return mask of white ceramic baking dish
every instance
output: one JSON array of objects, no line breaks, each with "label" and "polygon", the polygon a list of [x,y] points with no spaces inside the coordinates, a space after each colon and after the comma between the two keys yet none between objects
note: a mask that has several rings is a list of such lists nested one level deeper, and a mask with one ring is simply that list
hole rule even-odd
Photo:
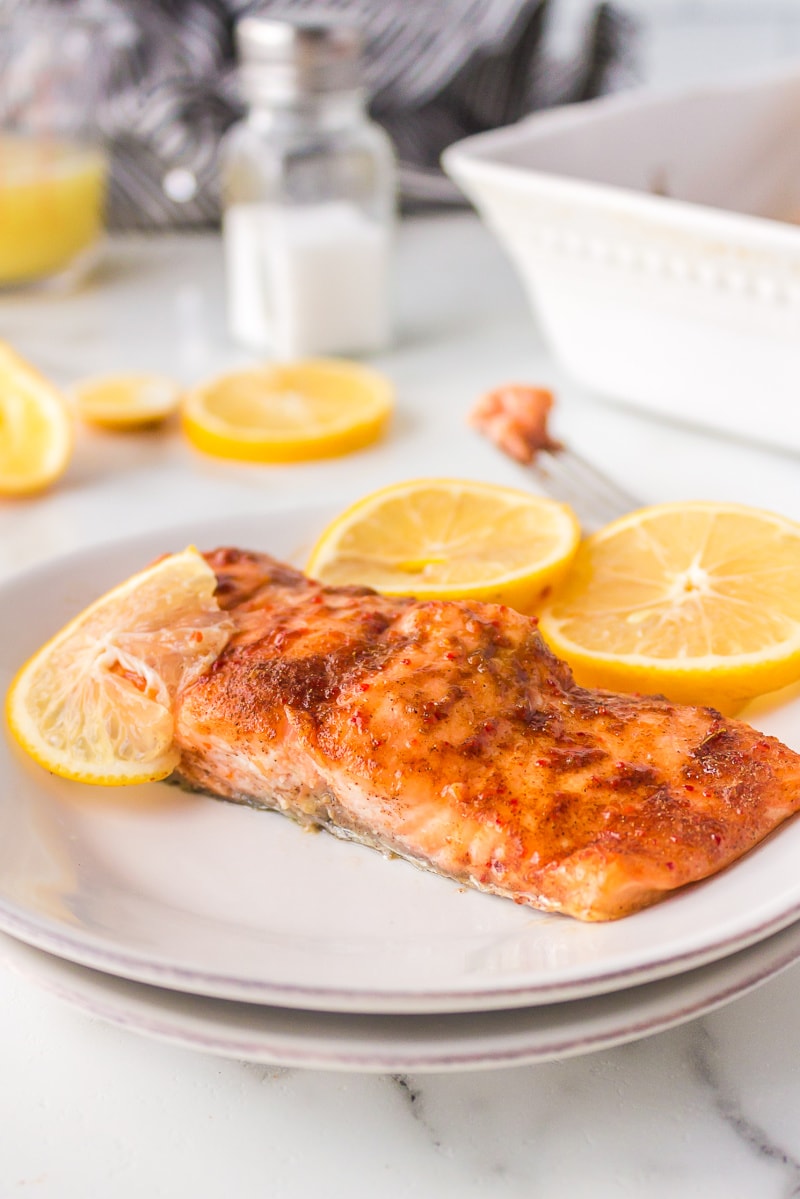
[{"label": "white ceramic baking dish", "polygon": [[597,392],[675,417],[793,450],[800,450],[800,228],[790,222],[800,218],[800,65],[795,70],[741,84],[665,94],[637,91],[536,114],[516,125],[461,141],[444,153],[443,166],[485,218],[515,262],[544,333],[572,376]]}]

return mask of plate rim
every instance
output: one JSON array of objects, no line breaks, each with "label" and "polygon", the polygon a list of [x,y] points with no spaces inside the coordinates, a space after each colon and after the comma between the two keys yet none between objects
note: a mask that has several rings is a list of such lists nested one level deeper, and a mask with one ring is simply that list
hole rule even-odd
[{"label": "plate rim", "polygon": [[[479,1030],[460,1034],[461,1048],[447,1047],[447,1016],[435,1018],[436,1034],[429,1029],[427,1049],[419,1048],[418,1020],[430,1023],[433,1016],[307,1012],[182,993],[120,978],[56,956],[0,933],[0,961],[20,976],[79,1011],[123,1029],[196,1052],[283,1067],[367,1073],[449,1073],[524,1066],[588,1055],[653,1036],[711,1013],[748,994],[800,961],[800,920],[770,937],[727,957],[684,973],[614,993],[590,996],[573,1004],[556,1004],[494,1012],[452,1013],[455,1018],[466,1016]],[[363,1040],[365,1020],[374,1036],[375,1028],[403,1028],[415,1032],[418,1041],[367,1048]],[[508,1031],[481,1033],[480,1025],[492,1025],[498,1017]],[[294,1031],[269,1026],[270,1021],[292,1020]],[[242,1031],[248,1017],[268,1026]],[[549,1012],[555,1013],[556,1023],[542,1031]],[[516,1044],[490,1047],[504,1036]],[[200,1012],[180,1012],[187,1002]],[[520,1032],[526,1020],[535,1024]],[[359,1025],[363,1044],[357,1048]],[[314,1017],[323,1024],[315,1029]]]},{"label": "plate rim", "polygon": [[[761,942],[800,919],[800,893],[795,902],[738,931],[658,958],[599,971],[584,970],[584,976],[567,978],[450,989],[345,988],[328,985],[311,986],[249,978],[232,972],[222,973],[166,962],[157,955],[110,947],[88,931],[80,936],[70,935],[68,927],[0,896],[0,930],[35,948],[92,969],[135,982],[214,998],[298,1007],[304,1010],[394,1014],[476,1012],[567,1002],[642,985],[713,963]],[[0,598],[37,578],[45,579],[71,562],[91,561],[108,548],[131,556],[157,539],[191,539],[197,533],[222,536],[226,529],[288,514],[301,519],[326,519],[336,512],[338,500],[331,495],[322,501],[263,504],[259,509],[154,527],[122,538],[105,538],[45,560],[0,582]]]},{"label": "plate rim", "polygon": [[756,927],[749,936],[730,937],[709,947],[707,951],[689,951],[660,959],[649,966],[635,966],[611,970],[584,980],[491,988],[444,990],[351,990],[329,986],[315,987],[256,980],[159,962],[154,958],[87,944],[86,940],[72,938],[42,920],[28,922],[14,915],[0,896],[0,931],[42,952],[125,981],[218,1000],[287,1007],[313,1012],[390,1016],[477,1013],[574,1002],[630,990],[709,966],[757,946],[800,921],[800,902],[780,919],[776,918]]}]

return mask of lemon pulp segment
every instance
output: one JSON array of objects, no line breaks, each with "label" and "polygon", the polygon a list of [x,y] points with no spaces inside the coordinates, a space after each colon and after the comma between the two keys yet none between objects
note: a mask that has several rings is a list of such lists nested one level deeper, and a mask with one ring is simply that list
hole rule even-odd
[{"label": "lemon pulp segment", "polygon": [[57,775],[90,783],[120,785],[165,778],[177,763],[178,755],[173,746],[173,698],[181,685],[208,668],[227,643],[233,625],[218,608],[215,596],[216,577],[201,555],[193,548],[166,557],[99,599],[60,631],[23,666],[10,687],[6,703],[9,726],[17,741],[39,764]]},{"label": "lemon pulp segment", "polygon": [[580,548],[563,588],[542,614],[541,630],[556,652],[570,661],[577,678],[588,685],[649,692],[662,691],[672,699],[708,704],[733,712],[747,699],[784,686],[800,677],[800,525],[780,516],[734,504],[699,502],[658,505],[624,517],[586,540]]},{"label": "lemon pulp segment", "polygon": [[0,494],[23,495],[41,490],[54,482],[66,470],[71,454],[73,441],[72,422],[66,402],[59,391],[5,343],[0,342]]},{"label": "lemon pulp segment", "polygon": [[189,391],[182,406],[183,427],[190,442],[203,451],[216,456],[256,461],[288,462],[337,455],[363,448],[381,437],[393,407],[393,388],[383,375],[359,364],[333,360],[317,360],[282,366],[271,366],[228,373],[213,381]]},{"label": "lemon pulp segment", "polygon": [[86,422],[110,429],[135,429],[160,422],[176,410],[180,402],[181,388],[171,379],[160,375],[145,373],[130,373],[97,377],[78,381],[71,389],[77,413]]},{"label": "lemon pulp segment", "polygon": [[562,578],[579,540],[578,522],[569,508],[552,500],[510,488],[459,479],[420,479],[393,485],[366,496],[337,517],[319,538],[308,562],[308,572],[331,585],[365,584],[387,594],[412,594],[426,598],[464,598],[503,603],[528,611]]}]

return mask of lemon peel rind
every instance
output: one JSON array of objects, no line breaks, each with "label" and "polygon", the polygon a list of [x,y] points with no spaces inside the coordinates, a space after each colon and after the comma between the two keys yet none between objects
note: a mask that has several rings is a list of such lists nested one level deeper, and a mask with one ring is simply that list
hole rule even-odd
[{"label": "lemon peel rind", "polygon": [[[180,406],[181,425],[186,438],[194,448],[212,457],[240,461],[280,464],[336,457],[368,448],[384,435],[394,408],[394,389],[389,379],[379,372],[361,364],[338,359],[321,358],[266,367],[227,372],[186,392]],[[314,377],[337,376],[346,382],[355,381],[361,390],[357,416],[345,411],[318,423],[312,433],[296,429],[275,428],[268,433],[248,431],[246,427],[235,427],[204,407],[204,398],[222,384],[229,384],[238,377],[248,378],[255,374],[263,375],[266,387],[272,382],[279,392],[281,381],[296,373]]]},{"label": "lemon peel rind", "polygon": [[180,760],[180,755],[172,750],[168,757],[154,760],[145,772],[140,766],[126,770],[118,763],[115,769],[75,770],[69,764],[70,760],[64,754],[54,753],[49,757],[42,756],[36,743],[30,740],[15,718],[11,710],[11,703],[6,703],[6,716],[9,728],[18,746],[39,766],[52,774],[70,781],[101,786],[133,785],[161,781],[171,774]]},{"label": "lemon peel rind", "polygon": [[685,515],[689,512],[709,512],[722,515],[737,515],[764,519],[778,528],[783,528],[796,534],[800,533],[800,526],[797,521],[769,510],[729,501],[701,500],[688,500],[684,501],[671,501],[644,506],[615,520],[592,534],[588,540],[595,544],[609,539],[622,529],[640,526],[644,519],[660,515]]},{"label": "lemon peel rind", "polygon": [[354,502],[330,523],[317,540],[307,558],[306,572],[336,586],[334,577],[326,577],[326,572],[336,557],[336,545],[344,533],[372,510],[379,510],[383,501],[416,494],[422,490],[464,491],[472,497],[482,494],[492,500],[504,495],[511,502],[517,499],[526,510],[546,512],[560,523],[563,542],[534,564],[483,578],[476,582],[427,583],[417,575],[410,576],[407,582],[387,583],[384,579],[371,581],[367,567],[357,580],[389,596],[414,596],[421,600],[457,600],[496,603],[528,609],[555,588],[566,573],[580,540],[580,526],[574,513],[568,506],[550,498],[502,485],[449,477],[416,478],[388,485]]},{"label": "lemon peel rind", "polygon": [[[561,631],[576,618],[574,611],[565,616],[559,614],[571,602],[568,579],[564,592],[540,614],[540,631],[552,650],[570,664],[577,682],[584,686],[628,693],[665,694],[675,702],[714,707],[728,714],[735,713],[749,701],[800,681],[800,624],[785,638],[764,642],[759,648],[739,653],[680,657],[631,652],[613,652],[587,648]],[[698,501],[671,502],[642,508],[613,522],[588,538],[583,547],[588,552],[615,538],[619,533],[646,525],[654,518],[707,514],[725,517],[740,517],[753,524],[762,523],[800,543],[800,525],[792,519],[771,511],[734,502]],[[587,606],[581,619],[586,620],[592,617],[592,605]],[[591,586],[590,578],[584,583],[587,593]]]},{"label": "lemon peel rind", "polygon": [[788,656],[800,666],[800,634],[785,641],[773,643],[770,648],[725,657],[712,655],[683,659],[637,654],[616,654],[599,651],[587,652],[585,648],[566,637],[561,636],[554,622],[544,614],[540,618],[540,630],[553,648],[558,647],[557,652],[568,660],[583,661],[611,666],[618,665],[632,669],[674,674],[677,677],[688,677],[696,673],[713,671],[717,675],[736,672],[739,668],[786,662]]},{"label": "lemon peel rind", "polygon": [[769,663],[749,669],[744,676],[733,668],[729,670],[719,667],[706,671],[660,669],[656,666],[627,671],[624,664],[586,661],[572,655],[567,647],[550,637],[546,628],[539,628],[551,651],[569,664],[578,686],[602,691],[667,697],[670,701],[690,706],[711,707],[727,715],[734,715],[750,701],[780,690],[800,681],[800,652],[787,662]]},{"label": "lemon peel rind", "polygon": [[39,469],[27,471],[23,474],[10,472],[6,473],[0,468],[0,496],[11,498],[22,498],[46,490],[64,474],[71,459],[74,443],[74,423],[67,403],[54,386],[34,367],[22,358],[5,343],[0,340],[0,386],[4,374],[20,379],[28,392],[34,394],[45,409],[54,434],[49,440],[47,452],[43,455]]},{"label": "lemon peel rind", "polygon": [[388,424],[390,412],[383,413],[374,419],[360,424],[357,432],[351,427],[343,426],[315,436],[287,435],[276,434],[267,438],[245,433],[234,436],[227,432],[210,430],[210,424],[198,422],[189,409],[184,408],[181,419],[184,432],[192,447],[212,457],[241,461],[272,463],[287,463],[342,456],[371,446],[381,438]]},{"label": "lemon peel rind", "polygon": [[[184,392],[183,387],[169,376],[152,373],[132,372],[128,375],[118,374],[91,376],[75,381],[67,392],[77,417],[86,424],[110,431],[123,431],[147,428],[164,422],[179,409]],[[136,400],[122,404],[96,398],[96,393],[106,387],[123,387],[128,384],[132,384],[132,392],[136,388],[161,387],[165,398],[159,401]]]}]

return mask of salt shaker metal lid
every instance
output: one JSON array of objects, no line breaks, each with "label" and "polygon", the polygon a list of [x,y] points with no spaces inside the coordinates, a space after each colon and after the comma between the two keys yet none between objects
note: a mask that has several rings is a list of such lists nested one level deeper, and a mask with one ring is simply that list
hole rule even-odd
[{"label": "salt shaker metal lid", "polygon": [[237,22],[235,34],[242,88],[247,97],[265,102],[288,102],[308,96],[358,89],[362,84],[361,67],[363,40],[360,30],[345,18],[323,12],[285,15],[249,15]]}]

